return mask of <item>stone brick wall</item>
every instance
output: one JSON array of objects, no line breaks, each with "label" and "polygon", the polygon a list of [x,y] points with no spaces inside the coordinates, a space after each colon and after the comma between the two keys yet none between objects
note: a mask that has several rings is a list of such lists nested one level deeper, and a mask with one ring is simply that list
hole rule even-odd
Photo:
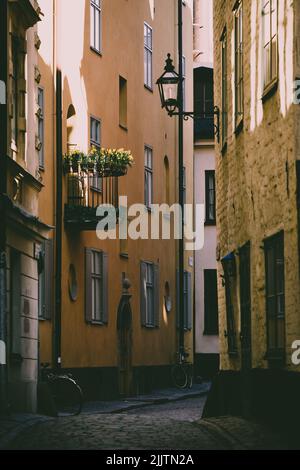
[{"label": "stone brick wall", "polygon": [[[230,252],[236,251],[247,242],[251,242],[252,354],[252,367],[267,367],[268,363],[265,357],[267,347],[265,293],[265,268],[263,242],[265,238],[284,230],[285,240],[286,362],[288,368],[294,368],[291,364],[291,344],[296,339],[300,339],[298,245],[295,160],[299,153],[299,139],[296,140],[296,105],[292,104],[292,92],[295,68],[299,69],[299,58],[292,54],[295,44],[293,36],[294,17],[299,23],[299,2],[279,2],[278,24],[279,28],[279,61],[277,90],[263,102],[262,97],[262,71],[261,64],[262,52],[261,15],[261,4],[259,0],[243,0],[244,55],[244,113],[243,128],[239,133],[235,133],[234,122],[234,51],[233,8],[236,1],[214,0],[214,8],[215,104],[221,108],[221,49],[220,38],[225,26],[227,30],[228,50],[228,142],[227,149],[222,155],[220,145],[216,147],[217,159],[217,219],[220,259]],[[240,369],[240,342],[239,338],[240,326],[239,280],[237,275],[234,285],[234,311],[239,353],[236,358],[230,358],[227,353],[227,342],[223,332],[227,329],[226,320],[225,291],[219,275],[219,302],[221,353],[221,369]],[[219,274],[223,274],[221,263],[219,263]]]}]

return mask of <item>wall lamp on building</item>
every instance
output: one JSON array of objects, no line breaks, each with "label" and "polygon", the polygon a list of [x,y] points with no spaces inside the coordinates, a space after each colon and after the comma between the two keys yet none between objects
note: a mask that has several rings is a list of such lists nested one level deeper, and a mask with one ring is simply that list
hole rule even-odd
[{"label": "wall lamp on building", "polygon": [[180,99],[179,86],[180,82],[183,82],[184,78],[179,75],[175,70],[170,54],[167,55],[166,63],[163,74],[159,78],[156,83],[158,85],[162,108],[166,109],[169,116],[182,116],[184,120],[188,120],[190,118],[197,119],[210,118],[216,116],[217,122],[214,124],[215,134],[219,143],[220,127],[220,110],[216,105],[214,108],[213,113],[208,114],[208,113],[195,114],[194,112],[180,111]]},{"label": "wall lamp on building", "polygon": [[225,276],[226,279],[226,275],[230,278],[235,278],[236,276],[236,260],[234,252],[230,253],[223,258],[221,262],[224,270]]}]

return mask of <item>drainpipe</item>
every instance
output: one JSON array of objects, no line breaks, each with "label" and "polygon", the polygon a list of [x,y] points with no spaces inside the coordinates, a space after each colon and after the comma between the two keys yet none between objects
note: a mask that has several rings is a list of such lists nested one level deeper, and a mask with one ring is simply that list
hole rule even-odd
[{"label": "drainpipe", "polygon": [[61,368],[61,303],[62,297],[61,288],[62,266],[62,219],[63,215],[62,198],[62,180],[63,170],[62,147],[62,76],[61,72],[58,68],[56,71],[56,220],[55,261],[56,270],[55,277],[55,308],[54,331],[54,366],[57,370]]},{"label": "drainpipe", "polygon": [[178,95],[179,110],[178,123],[178,142],[179,164],[179,203],[182,210],[182,217],[181,226],[182,232],[181,237],[179,240],[179,350],[180,354],[184,354],[184,227],[184,184],[183,180],[184,172],[183,168],[184,162],[183,154],[184,150],[183,145],[184,120],[183,115],[183,51],[183,28],[182,5],[182,0],[178,0],[178,44],[179,66],[179,79]]},{"label": "drainpipe", "polygon": [[0,148],[0,211],[1,215],[0,234],[0,414],[8,412],[8,399],[7,386],[8,382],[7,371],[7,334],[6,327],[7,323],[6,300],[7,295],[6,276],[7,261],[6,260],[6,209],[3,197],[7,192],[7,130],[8,116],[7,109],[7,93],[8,61],[8,1],[0,1],[0,42],[1,46],[0,63],[0,127],[1,131]]}]

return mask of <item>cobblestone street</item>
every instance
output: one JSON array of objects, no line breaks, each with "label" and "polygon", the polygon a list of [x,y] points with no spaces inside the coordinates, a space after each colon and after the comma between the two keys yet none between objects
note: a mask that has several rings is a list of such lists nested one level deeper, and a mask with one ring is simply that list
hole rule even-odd
[{"label": "cobblestone street", "polygon": [[50,419],[44,422],[40,422],[21,432],[9,445],[9,449],[105,449],[109,450],[134,449],[210,450],[217,449],[282,449],[286,447],[275,434],[259,425],[238,418],[228,417],[205,420],[200,420],[205,400],[205,396],[167,403],[152,405],[120,413],[106,414],[100,414],[95,411],[93,414],[83,414],[77,417]]}]

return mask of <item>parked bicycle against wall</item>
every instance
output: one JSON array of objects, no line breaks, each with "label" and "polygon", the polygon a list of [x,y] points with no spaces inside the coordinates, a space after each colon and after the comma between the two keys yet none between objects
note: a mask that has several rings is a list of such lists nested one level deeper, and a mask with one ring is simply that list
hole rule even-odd
[{"label": "parked bicycle against wall", "polygon": [[182,352],[177,352],[176,357],[177,363],[173,366],[171,371],[172,377],[173,382],[176,387],[181,389],[190,388],[193,386],[193,364],[188,361],[189,353],[186,351]]},{"label": "parked bicycle against wall", "polygon": [[56,416],[72,416],[80,414],[83,404],[83,394],[81,389],[71,374],[57,373],[48,370],[50,363],[42,363],[41,378],[41,393],[43,402],[42,407],[48,409],[49,414]]}]

